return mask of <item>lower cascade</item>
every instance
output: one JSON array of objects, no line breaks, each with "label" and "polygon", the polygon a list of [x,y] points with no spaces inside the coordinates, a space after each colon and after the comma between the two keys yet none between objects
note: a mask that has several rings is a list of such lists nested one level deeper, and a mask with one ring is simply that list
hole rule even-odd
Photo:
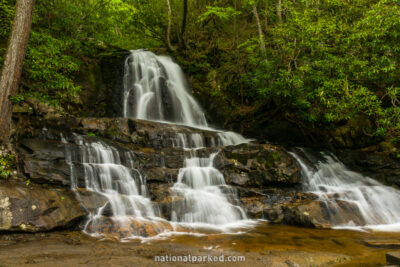
[{"label": "lower cascade", "polygon": [[[104,219],[104,215],[110,215],[111,220],[121,224],[127,223],[133,218],[149,218],[154,217],[159,214],[155,210],[148,196],[145,180],[137,169],[134,168],[134,164],[131,152],[126,152],[122,156],[117,149],[102,142],[90,142],[86,141],[80,136],[75,136],[75,143],[80,147],[76,154],[71,151],[67,151],[72,170],[75,162],[83,165],[85,186],[86,190],[99,194],[107,199],[104,206],[100,207],[90,215],[85,227],[85,231],[92,233],[97,233],[103,227]],[[71,186],[73,190],[77,190],[79,186],[73,170],[71,172]]]},{"label": "lower cascade", "polygon": [[184,163],[184,168],[180,169],[177,182],[173,187],[176,197],[183,196],[182,201],[177,201],[173,208],[172,221],[191,223],[205,223],[217,225],[232,223],[239,220],[246,219],[246,215],[240,207],[229,202],[226,195],[229,192],[235,198],[235,192],[231,191],[225,182],[224,177],[217,169],[213,167],[213,161],[216,154],[212,154],[209,158],[199,158],[197,157],[187,158]]},{"label": "lower cascade", "polygon": [[[345,165],[338,160],[333,154],[324,152],[318,153],[318,159],[302,148],[301,153],[291,153],[299,163],[306,181],[304,186],[306,190],[318,195],[319,199],[324,202],[327,208],[332,225],[338,228],[352,228],[362,227],[371,229],[388,230],[400,230],[400,192],[393,188],[382,184],[373,179],[347,169]],[[350,210],[350,217],[344,217],[340,209],[344,207]],[[298,155],[303,154],[304,158]]]}]

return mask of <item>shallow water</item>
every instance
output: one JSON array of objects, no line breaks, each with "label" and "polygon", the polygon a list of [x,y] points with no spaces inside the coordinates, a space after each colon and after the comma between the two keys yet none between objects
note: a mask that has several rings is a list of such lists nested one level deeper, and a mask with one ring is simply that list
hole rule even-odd
[{"label": "shallow water", "polygon": [[173,236],[169,239],[164,240],[164,242],[182,243],[196,247],[200,244],[204,247],[214,249],[217,247],[220,250],[232,250],[247,253],[264,253],[270,251],[296,251],[316,253],[326,252],[350,256],[352,259],[336,266],[354,266],[356,263],[364,266],[376,266],[385,264],[385,252],[393,250],[400,250],[400,233],[363,231],[314,229],[280,225],[275,225],[267,223],[262,223],[254,228],[238,234],[209,234],[205,236],[183,235],[177,236]]},{"label": "shallow water", "polygon": [[[244,227],[241,233],[235,234],[207,233],[207,235],[197,234],[184,234],[166,235],[162,238],[124,242],[111,238],[102,241],[85,235],[80,232],[58,232],[42,234],[24,234],[0,235],[0,266],[146,266],[161,265],[154,262],[154,255],[222,255],[246,255],[246,263],[231,263],[195,264],[199,266],[289,266],[294,263],[303,266],[381,266],[385,264],[385,253],[389,251],[400,250],[400,234],[384,232],[366,232],[343,230],[323,230],[277,225],[272,225],[264,222],[253,228],[246,231]],[[186,266],[183,262],[172,266]]]}]

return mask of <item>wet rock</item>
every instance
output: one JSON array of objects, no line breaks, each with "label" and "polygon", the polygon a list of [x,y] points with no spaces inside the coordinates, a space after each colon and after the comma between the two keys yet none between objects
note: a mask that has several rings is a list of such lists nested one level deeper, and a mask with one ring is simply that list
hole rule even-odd
[{"label": "wet rock", "polygon": [[[88,87],[93,93],[87,98],[91,101],[88,103],[94,103],[90,107],[94,108],[96,112],[95,115],[99,116],[118,117],[122,116],[123,110],[121,99],[124,91],[123,86],[125,61],[130,52],[126,50],[116,50],[100,55],[100,62],[97,64],[100,70],[98,76],[95,80],[96,84]],[[85,76],[86,80],[88,80]]]},{"label": "wet rock", "polygon": [[291,156],[279,146],[264,144],[240,144],[242,145],[224,147],[215,160],[215,165],[225,176],[227,183],[236,185],[252,187],[253,186],[261,187],[275,185],[292,186],[300,183],[300,173],[297,164]]},{"label": "wet rock", "polygon": [[118,220],[106,217],[101,217],[89,222],[89,223],[86,229],[87,232],[92,233],[101,233],[106,236],[115,236],[119,238],[140,237],[151,237],[166,231],[172,231],[173,229],[171,225],[166,221],[160,221],[162,220],[154,221],[145,219],[133,218],[126,218],[123,220]]},{"label": "wet rock", "polygon": [[[99,207],[103,207],[107,205],[108,199],[103,195],[83,188],[79,188],[75,190],[74,191],[75,196],[82,206],[86,212],[87,213],[95,213]],[[103,209],[103,213],[109,215],[111,215],[111,207],[108,206]]]},{"label": "wet rock", "polygon": [[[395,157],[398,152],[394,147],[389,151],[387,151],[387,148],[384,149],[379,146],[373,146],[365,148],[354,150],[347,150],[337,151],[337,155],[344,164],[352,170],[362,173],[366,176],[379,180],[381,182],[390,186],[395,186],[400,187],[400,159]],[[394,150],[395,152],[391,151]]]},{"label": "wet rock", "polygon": [[295,193],[289,200],[284,202],[273,205],[264,209],[264,217],[274,223],[285,223],[285,224],[319,228],[330,228],[334,225],[365,225],[365,222],[362,218],[361,213],[356,204],[340,200],[328,202],[320,200],[314,195],[310,193]]},{"label": "wet rock", "polygon": [[397,266],[400,265],[400,252],[390,252],[386,253],[386,264],[389,265],[393,265]]},{"label": "wet rock", "polygon": [[155,167],[157,168],[153,168],[143,171],[146,176],[146,180],[151,183],[154,182],[161,182],[165,183],[176,182],[179,170],[180,169],[176,169],[161,167]]},{"label": "wet rock", "polygon": [[[115,119],[103,118],[71,118],[64,121],[65,125],[60,125],[60,121],[47,120],[45,130],[41,129],[35,138],[23,139],[19,144],[20,158],[20,163],[25,173],[33,182],[69,187],[71,178],[71,169],[80,189],[85,187],[84,170],[80,142],[88,143],[101,141],[114,147],[121,157],[121,164],[129,168],[135,167],[146,180],[150,198],[158,209],[163,218],[171,219],[172,213],[172,207],[184,209],[187,205],[182,202],[183,198],[174,196],[172,187],[177,180],[179,169],[183,167],[185,157],[208,157],[213,153],[217,153],[213,165],[223,173],[228,186],[220,187],[230,202],[241,205],[250,218],[268,218],[283,222],[286,214],[275,206],[291,200],[292,196],[284,191],[292,191],[301,183],[299,169],[296,162],[282,147],[268,144],[243,144],[235,146],[206,148],[199,149],[195,151],[188,151],[176,146],[177,134],[189,135],[201,133],[205,145],[217,144],[216,140],[218,133],[181,126],[131,119],[119,118]],[[111,215],[111,209],[104,196],[98,195],[78,189],[76,194],[86,212],[93,212],[99,207],[104,207],[103,216],[107,217]],[[276,190],[280,187],[285,190]],[[79,139],[75,133],[79,133]],[[129,152],[130,157],[125,156]]]},{"label": "wet rock", "polygon": [[27,186],[9,183],[7,184],[2,183],[0,186],[0,230],[7,231],[23,231],[28,232],[47,231],[56,228],[61,228],[73,225],[86,215],[72,193],[61,189],[47,189],[34,185]]},{"label": "wet rock", "polygon": [[170,220],[171,218],[173,204],[174,205],[179,202],[182,201],[182,197],[179,197],[173,196],[172,192],[173,182],[172,182],[168,184],[158,183],[152,183],[148,185],[151,199],[156,205],[158,209],[160,216],[164,218],[165,219]]},{"label": "wet rock", "polygon": [[370,247],[379,248],[398,249],[400,249],[400,240],[396,239],[383,239],[385,240],[380,239],[378,240],[372,239],[368,240],[365,240],[363,243],[368,246]]},{"label": "wet rock", "polygon": [[78,132],[92,131],[100,134],[100,135],[122,143],[130,143],[146,147],[152,147],[158,149],[177,146],[178,133],[189,139],[192,134],[202,134],[203,141],[206,145],[211,146],[212,140],[217,138],[218,134],[217,132],[202,130],[185,126],[153,122],[135,119],[119,118],[114,119],[100,118],[85,118],[83,119],[79,119],[80,122],[78,127],[74,130]]},{"label": "wet rock", "polygon": [[[84,172],[82,164],[75,164],[73,170],[71,167],[66,158],[66,144],[59,141],[35,139],[25,139],[20,141],[19,150],[20,160],[24,173],[29,176],[29,179],[37,183],[65,186],[70,186],[71,176],[71,171],[73,171],[75,176],[78,178],[78,183],[80,186],[84,186]],[[68,149],[78,151],[78,147],[73,144],[68,144]]]}]

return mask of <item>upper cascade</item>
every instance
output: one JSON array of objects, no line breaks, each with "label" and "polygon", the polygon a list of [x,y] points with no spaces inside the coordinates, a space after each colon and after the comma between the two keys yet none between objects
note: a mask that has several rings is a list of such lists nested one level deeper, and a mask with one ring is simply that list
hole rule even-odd
[{"label": "upper cascade", "polygon": [[183,72],[179,66],[166,56],[158,56],[149,51],[141,50],[133,50],[125,61],[123,87],[124,85],[123,102],[123,116],[140,119],[174,123],[200,127],[207,127],[208,125],[203,110],[187,90],[187,82]]}]

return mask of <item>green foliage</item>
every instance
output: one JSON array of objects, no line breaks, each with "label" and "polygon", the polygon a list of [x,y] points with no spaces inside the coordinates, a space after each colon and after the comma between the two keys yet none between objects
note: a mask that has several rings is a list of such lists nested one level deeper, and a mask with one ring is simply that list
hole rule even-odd
[{"label": "green foliage", "polygon": [[360,115],[366,115],[374,121],[377,128],[376,135],[382,136],[399,128],[398,88],[400,84],[399,52],[400,48],[400,7],[397,1],[380,1],[362,0],[351,2],[326,0],[319,3],[308,1],[286,3],[286,15],[284,23],[271,25],[268,32],[267,40],[268,46],[266,56],[258,53],[258,44],[255,37],[246,40],[237,47],[247,56],[246,72],[241,77],[247,92],[253,92],[246,95],[251,101],[272,101],[288,111],[293,112],[295,117],[305,122],[334,123],[349,120]]},{"label": "green foliage", "polygon": [[0,39],[5,38],[9,35],[11,28],[13,18],[14,14],[14,2],[16,1],[4,0],[0,0]]},{"label": "green foliage", "polygon": [[70,47],[74,45],[73,41],[69,40],[63,40],[57,39],[45,33],[39,33],[32,31],[29,46],[24,63],[24,77],[31,81],[28,92],[32,93],[39,97],[41,94],[47,96],[49,100],[54,100],[58,103],[65,101],[73,102],[76,95],[79,91],[80,87],[75,85],[73,79],[75,75],[80,69],[81,61],[75,57],[71,56],[67,54]]},{"label": "green foliage", "polygon": [[234,8],[230,7],[229,7],[208,6],[207,7],[207,11],[199,16],[198,18],[198,22],[203,22],[211,17],[215,17],[223,21],[225,21],[229,20],[235,16],[239,15],[241,12],[235,10]]},{"label": "green foliage", "polygon": [[97,137],[99,136],[95,133],[90,132],[86,134],[88,135],[86,136]]},{"label": "green foliage", "polygon": [[[366,116],[374,125],[376,137],[397,136],[400,131],[400,6],[398,0],[324,0],[316,1],[308,0],[282,1],[282,24],[277,20],[276,1],[249,0],[239,1],[205,0],[189,1],[185,35],[181,36],[183,0],[170,0],[172,12],[171,43],[181,49],[175,55],[202,92],[220,100],[232,111],[238,113],[250,106],[285,114],[300,124],[314,126],[344,123],[360,116]],[[15,104],[30,96],[54,105],[72,106],[80,101],[81,87],[76,83],[76,79],[88,60],[95,59],[98,53],[110,48],[119,47],[127,49],[145,48],[156,49],[165,47],[168,16],[165,0],[43,0],[36,3],[32,31],[24,66],[22,87],[19,95],[11,98]],[[0,0],[0,45],[9,35],[15,0]],[[261,54],[258,30],[254,16],[254,5],[258,11],[267,52]],[[4,51],[4,47],[0,46],[0,56]]]},{"label": "green foliage", "polygon": [[25,99],[26,98],[22,95],[20,94],[16,94],[18,95],[12,96],[10,98],[12,103],[17,104],[18,104],[24,101]]},{"label": "green foliage", "polygon": [[16,160],[15,155],[14,155],[10,153],[2,153],[0,156],[0,178],[6,179],[7,178],[12,174],[16,166]]}]

